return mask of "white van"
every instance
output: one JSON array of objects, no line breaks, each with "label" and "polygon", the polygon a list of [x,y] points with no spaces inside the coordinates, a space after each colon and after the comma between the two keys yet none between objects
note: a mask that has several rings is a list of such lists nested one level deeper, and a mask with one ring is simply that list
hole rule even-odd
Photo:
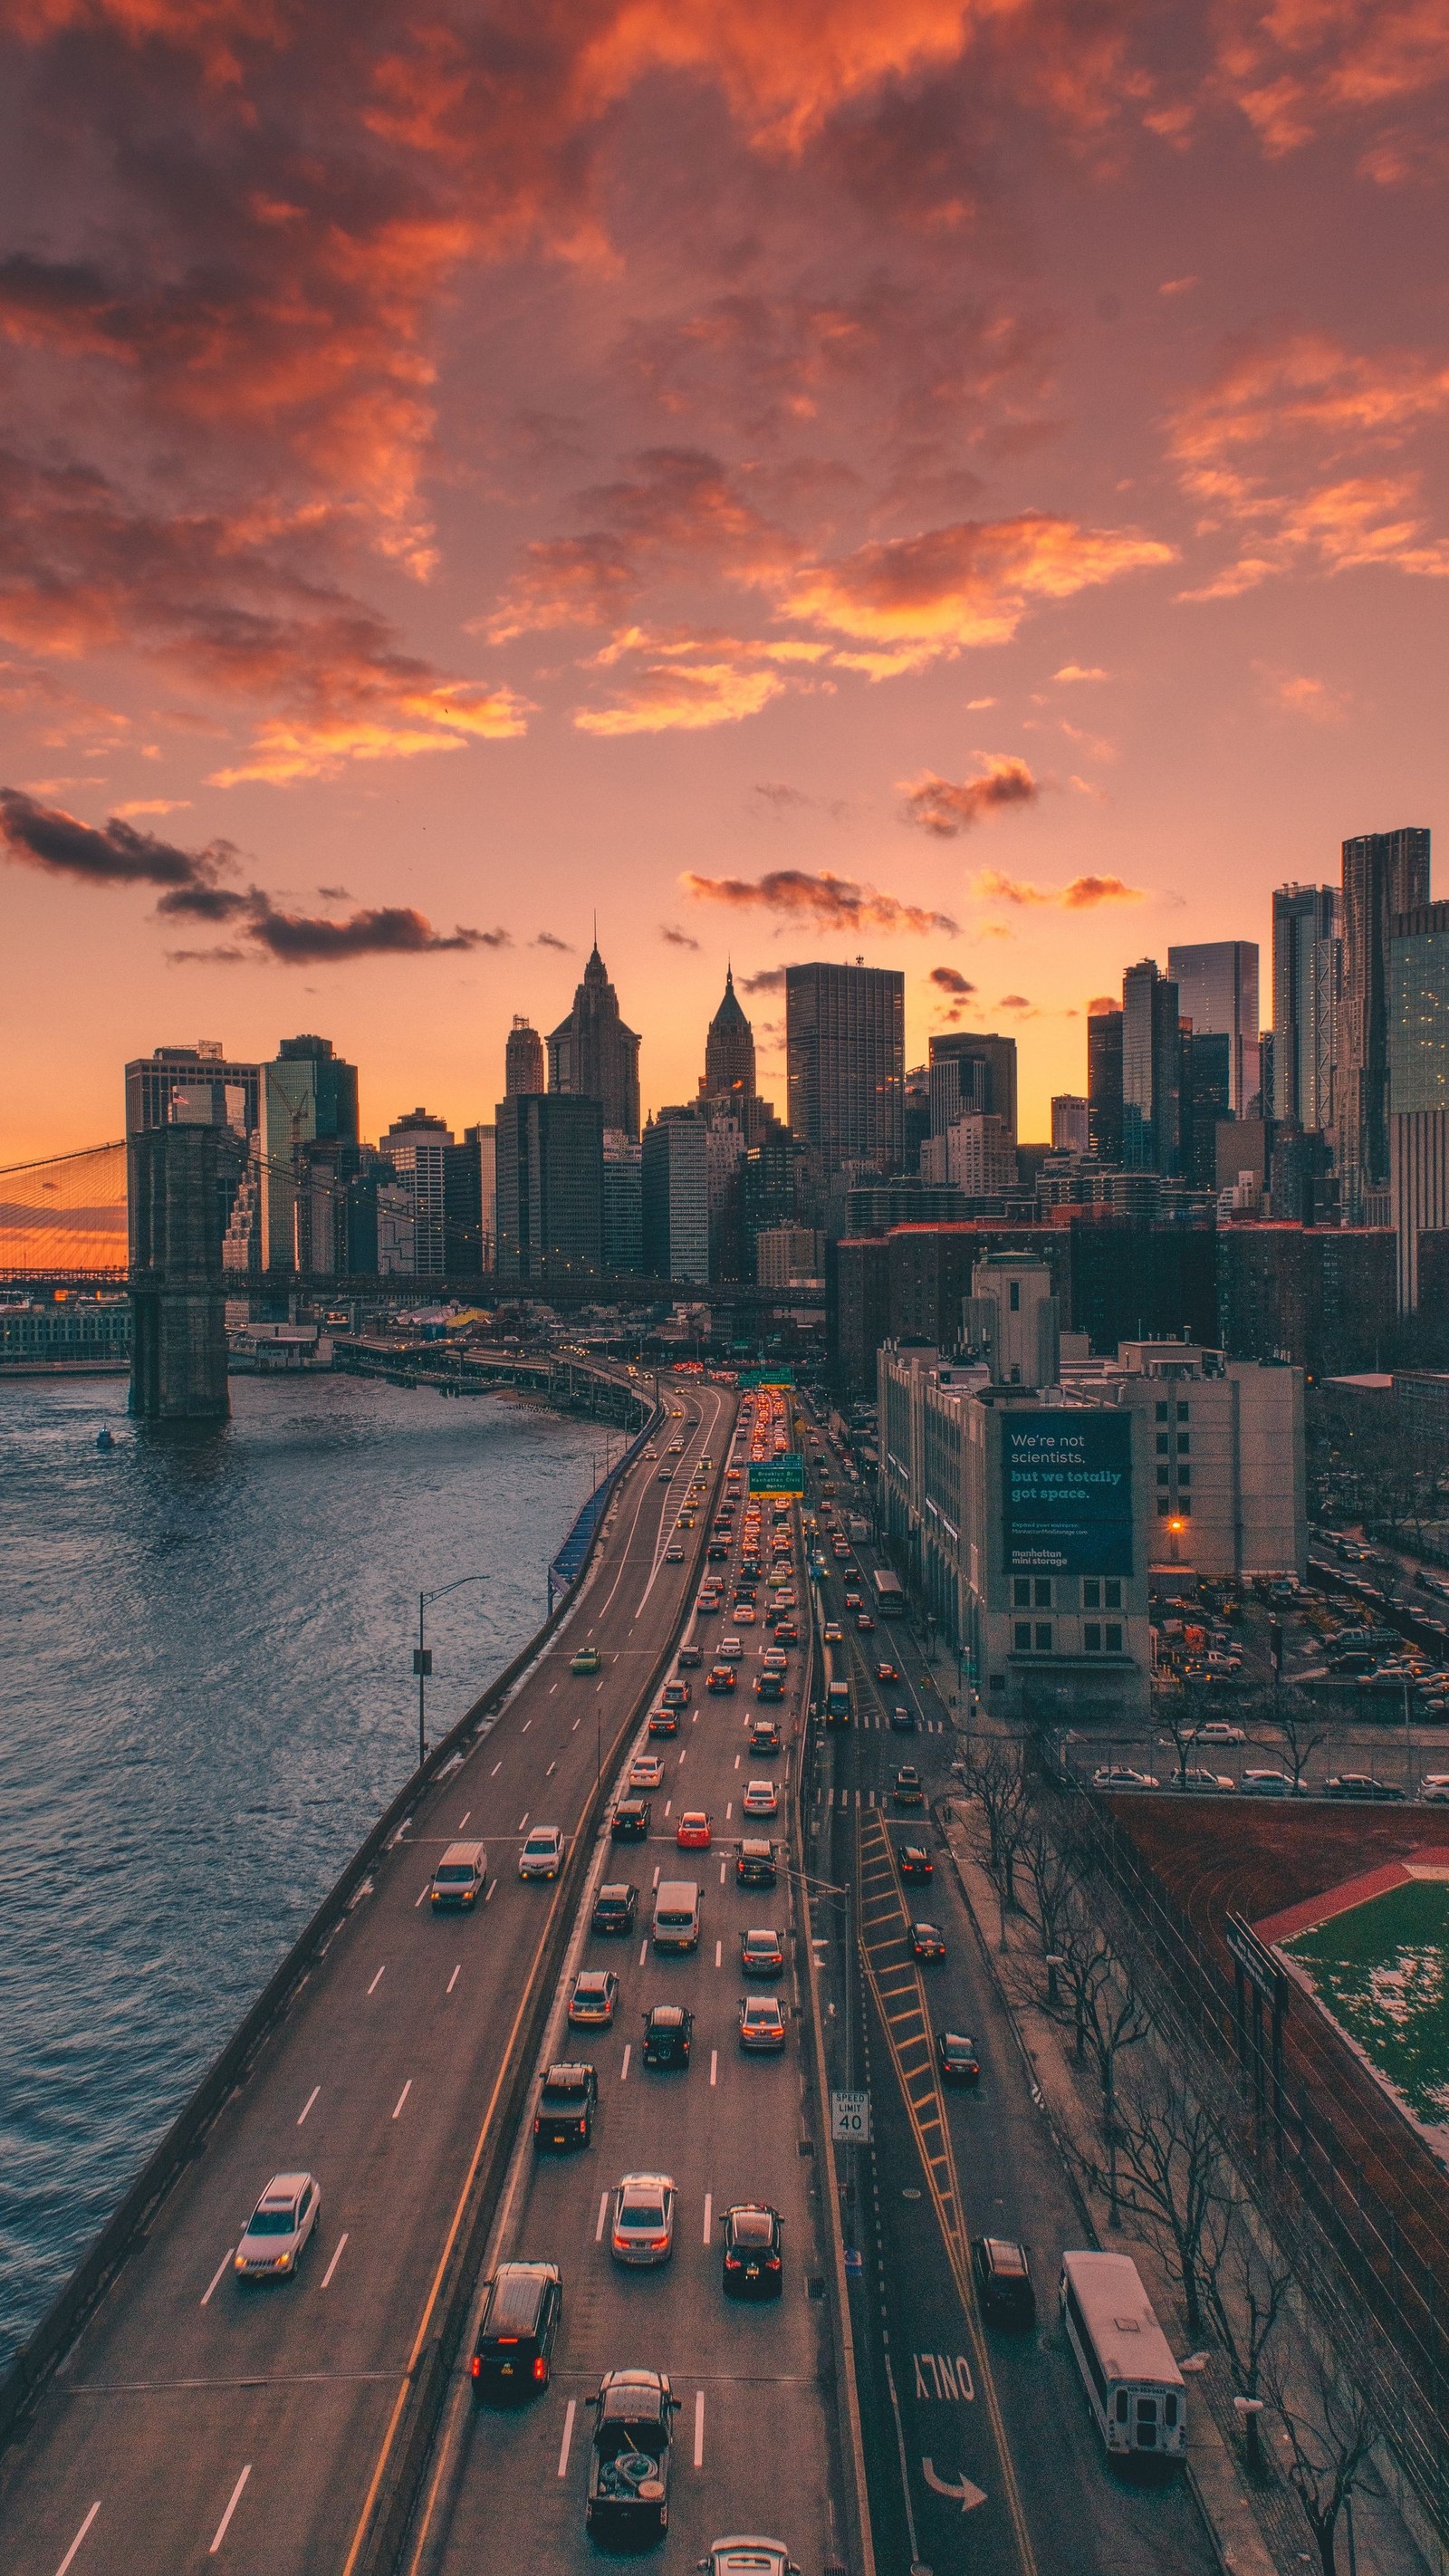
[{"label": "white van", "polygon": [[655,1951],[687,1953],[697,1949],[700,1936],[700,1888],[693,1881],[661,1881],[656,1893],[652,1927],[652,1945]]}]

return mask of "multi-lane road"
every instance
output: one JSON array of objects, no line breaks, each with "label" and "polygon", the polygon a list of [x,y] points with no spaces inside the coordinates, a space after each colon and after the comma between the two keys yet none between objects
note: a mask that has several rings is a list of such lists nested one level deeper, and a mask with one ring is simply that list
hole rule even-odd
[{"label": "multi-lane road", "polygon": [[[509,2045],[527,2010],[562,1883],[519,1883],[515,1855],[531,1824],[578,1832],[595,1792],[597,1766],[616,1766],[694,1594],[695,1564],[669,1564],[666,1547],[693,1462],[710,1453],[717,1479],[735,1407],[727,1392],[699,1386],[673,1397],[686,1450],[670,1483],[641,1461],[615,1497],[605,1541],[578,1605],[468,1757],[427,1791],[346,1920],[46,2390],[0,2484],[0,2562],[12,2576],[123,2576],[219,2567],[253,2576],[343,2576],[359,2563],[366,2510],[393,2460],[411,2375],[436,2325],[440,2283],[478,2159],[493,2150]],[[229,2261],[247,2214],[272,2173],[306,2168],[320,2180],[322,2224],[296,2280],[257,2292],[237,2285]],[[491,1893],[474,1917],[432,1916],[425,1892],[442,1847],[460,1833],[487,1843]],[[700,2233],[702,2190],[734,2188],[734,2166],[705,2175],[705,2115],[695,2158],[678,2152],[690,2226]],[[622,2117],[612,2107],[593,2165],[649,2128],[650,2110],[637,2086]],[[790,2068],[737,2069],[726,2046],[712,2107],[752,2074],[783,2104]],[[705,2458],[722,2458],[731,2417],[729,2396],[705,2397]],[[569,1657],[587,1639],[604,1657],[599,1676],[573,1676]],[[708,2095],[708,2063],[687,2078],[697,2100]]]}]

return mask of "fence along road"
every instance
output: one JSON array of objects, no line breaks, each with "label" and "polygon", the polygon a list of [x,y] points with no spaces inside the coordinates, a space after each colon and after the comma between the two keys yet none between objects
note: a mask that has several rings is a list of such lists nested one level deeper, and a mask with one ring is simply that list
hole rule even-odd
[{"label": "fence along road", "polygon": [[[515,1856],[529,1825],[551,1823],[575,1834],[594,1796],[597,1752],[611,1759],[676,1628],[694,1569],[665,1562],[664,1543],[694,1459],[721,1446],[730,1400],[708,1387],[676,1395],[687,1450],[669,1486],[643,1460],[628,1475],[582,1597],[492,1728],[454,1771],[428,1789],[356,1904],[44,2392],[0,2484],[0,2560],[9,2576],[224,2567],[231,2576],[312,2576],[362,2559],[365,2507],[394,2471],[403,2402],[435,2321],[443,2258],[476,2160],[495,2146],[486,2126],[524,1996],[564,1893],[562,1882],[520,1884]],[[230,2255],[259,2191],[275,2171],[310,2169],[322,2185],[321,2227],[295,2281],[244,2292],[231,2276]],[[473,1917],[432,1917],[425,1891],[443,1846],[461,1833],[486,1841],[492,1895]],[[605,1657],[599,1677],[571,1676],[568,1658],[586,1640]]]}]

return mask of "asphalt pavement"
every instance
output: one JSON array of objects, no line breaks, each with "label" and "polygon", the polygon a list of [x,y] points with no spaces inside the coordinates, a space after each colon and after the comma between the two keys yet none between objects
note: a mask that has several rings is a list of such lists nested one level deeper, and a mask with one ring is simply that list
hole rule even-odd
[{"label": "asphalt pavement", "polygon": [[[693,1460],[725,1446],[734,1399],[707,1385],[673,1396],[686,1451],[668,1485],[642,1460],[624,1481],[582,1598],[475,1749],[426,1793],[132,2254],[43,2396],[0,2476],[0,2561],[9,2576],[172,2576],[213,2566],[249,2576],[350,2576],[358,2560],[367,2499],[389,2459],[408,2379],[433,2320],[445,2254],[477,2159],[488,2147],[510,2040],[525,2010],[559,1885],[518,1882],[516,1851],[531,1824],[578,1830],[602,1764],[613,1762],[634,1727],[642,1694],[693,1595],[694,1564],[668,1565],[664,1549]],[[247,2214],[274,2171],[312,2170],[322,2186],[322,2220],[296,2278],[259,2290],[238,2285],[229,2261]],[[432,1916],[425,1894],[442,1847],[461,1833],[487,1843],[490,1895],[473,1917]],[[572,1676],[568,1658],[585,1639],[605,1657],[600,1677]]]}]

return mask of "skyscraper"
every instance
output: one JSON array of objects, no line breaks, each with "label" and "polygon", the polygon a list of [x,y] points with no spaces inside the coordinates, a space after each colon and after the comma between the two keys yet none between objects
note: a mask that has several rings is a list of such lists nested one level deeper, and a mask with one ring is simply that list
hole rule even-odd
[{"label": "skyscraper", "polygon": [[638,1139],[640,1132],[640,1102],[638,1064],[641,1039],[621,1021],[617,996],[595,942],[576,992],[570,1014],[548,1037],[549,1091],[599,1101],[605,1125]]},{"label": "skyscraper", "polygon": [[[382,1149],[412,1198],[415,1234],[415,1269],[419,1276],[445,1276],[449,1270],[448,1187],[448,1155],[454,1140],[445,1120],[418,1107],[394,1123],[381,1140]],[[476,1249],[472,1267],[478,1267]]]},{"label": "skyscraper", "polygon": [[1088,1118],[1091,1149],[1104,1164],[1119,1165],[1123,1154],[1123,1012],[1115,1007],[1089,1014],[1087,1026],[1088,1073]]},{"label": "skyscraper", "polygon": [[642,1225],[644,1270],[660,1279],[704,1281],[709,1278],[709,1182],[706,1123],[700,1111],[684,1105],[662,1109],[647,1125],[642,1141]]},{"label": "skyscraper", "polygon": [[1449,1228],[1449,904],[1440,901],[1398,916],[1389,945],[1388,1035],[1390,1160],[1393,1218],[1397,1238],[1399,1305],[1405,1313],[1419,1308],[1419,1237]]},{"label": "skyscraper", "polygon": [[505,1096],[543,1093],[545,1086],[544,1056],[542,1040],[525,1015],[515,1013],[505,1046]]},{"label": "skyscraper", "polygon": [[742,1104],[754,1098],[756,1086],[756,1059],[752,1026],[734,991],[731,967],[727,967],[725,992],[707,1032],[701,1096],[708,1101],[737,1100]]},{"label": "skyscraper", "polygon": [[1181,1125],[1181,1051],[1178,989],[1174,980],[1163,977],[1154,959],[1147,959],[1125,972],[1123,980],[1122,1092],[1123,1100],[1123,1161],[1129,1169],[1151,1170],[1173,1177],[1180,1169]]},{"label": "skyscraper", "polygon": [[603,1123],[598,1099],[553,1094],[517,1095],[498,1104],[496,1115],[498,1219],[497,1267],[500,1280],[546,1286],[599,1275],[602,1265]]},{"label": "skyscraper", "polygon": [[[1008,1035],[951,1032],[930,1037],[932,1133],[941,1133],[963,1113],[991,1114],[1002,1120],[1009,1142],[1014,1145],[1018,1138],[1016,1039]],[[958,1067],[959,1092],[953,1096],[934,1069]]]},{"label": "skyscraper", "polygon": [[1430,833],[1426,827],[1408,827],[1346,839],[1342,846],[1342,977],[1337,1027],[1335,1102],[1335,1138],[1345,1221],[1355,1223],[1388,1216],[1386,1195],[1389,1184],[1388,1084],[1389,944],[1397,917],[1427,905],[1430,899]]},{"label": "skyscraper", "polygon": [[305,1149],[315,1144],[355,1145],[359,1139],[357,1068],[335,1056],[331,1041],[305,1034],[279,1043],[277,1058],[263,1067],[261,1213],[264,1266],[273,1271],[292,1271],[297,1265],[297,1190],[293,1176],[301,1172]]},{"label": "skyscraper", "polygon": [[1275,889],[1272,900],[1273,946],[1273,1072],[1271,1114],[1278,1120],[1294,1120],[1305,1132],[1322,1133],[1334,1126],[1334,1056],[1341,959],[1339,891],[1332,887],[1290,884]]},{"label": "skyscraper", "polygon": [[1257,1052],[1259,1032],[1259,949],[1256,942],[1223,941],[1170,947],[1167,974],[1177,983],[1180,1018],[1191,1021],[1193,1035],[1225,1035],[1230,1039],[1228,1116],[1247,1116],[1250,1099],[1257,1089]]},{"label": "skyscraper", "polygon": [[850,1162],[889,1173],[899,1169],[903,1158],[904,1028],[904,977],[900,971],[811,962],[786,968],[788,1114],[791,1131],[818,1152],[826,1177]]},{"label": "skyscraper", "polygon": [[1087,1096],[1062,1094],[1052,1096],[1050,1105],[1051,1121],[1051,1143],[1054,1152],[1087,1153],[1091,1146],[1089,1119],[1090,1103]]},{"label": "skyscraper", "polygon": [[616,1130],[603,1131],[602,1206],[602,1255],[604,1272],[616,1276],[638,1277],[643,1273],[641,1143]]}]

